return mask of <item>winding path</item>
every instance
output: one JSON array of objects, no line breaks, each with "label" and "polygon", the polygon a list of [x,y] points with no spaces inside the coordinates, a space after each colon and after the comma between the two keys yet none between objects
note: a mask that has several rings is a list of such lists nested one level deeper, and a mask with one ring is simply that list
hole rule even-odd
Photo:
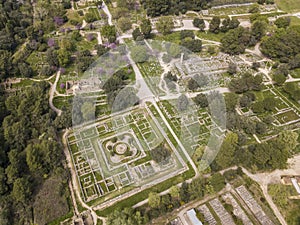
[{"label": "winding path", "polygon": [[107,14],[108,18],[108,23],[111,27],[113,25],[112,20],[112,16],[104,0],[103,3],[102,7],[103,11]]},{"label": "winding path", "polygon": [[60,70],[59,70],[56,75],[56,77],[55,81],[51,87],[50,90],[49,104],[51,109],[56,112],[58,116],[60,116],[62,112],[62,111],[54,106],[53,101],[54,96],[56,89],[57,84],[60,78],[60,72],[61,74]]}]

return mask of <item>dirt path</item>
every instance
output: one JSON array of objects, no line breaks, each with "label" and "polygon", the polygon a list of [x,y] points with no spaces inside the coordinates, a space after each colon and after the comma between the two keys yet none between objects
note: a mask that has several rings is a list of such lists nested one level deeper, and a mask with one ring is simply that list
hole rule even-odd
[{"label": "dirt path", "polygon": [[50,90],[49,104],[51,109],[56,112],[58,116],[60,116],[62,112],[62,111],[54,106],[53,101],[54,96],[56,89],[56,87],[60,77],[60,73],[62,72],[58,71],[56,75],[56,77],[55,81],[51,87]]},{"label": "dirt path", "polygon": [[248,176],[259,184],[263,192],[265,198],[272,209],[274,213],[280,222],[281,224],[286,225],[288,225],[287,224],[284,218],[277,207],[274,203],[271,196],[269,194],[267,190],[269,184],[278,183],[280,183],[281,176],[286,175],[291,175],[300,174],[300,154],[288,160],[289,165],[289,169],[280,170],[276,170],[272,172],[268,173],[263,173],[253,174],[248,171],[244,168],[243,167],[243,172]]}]

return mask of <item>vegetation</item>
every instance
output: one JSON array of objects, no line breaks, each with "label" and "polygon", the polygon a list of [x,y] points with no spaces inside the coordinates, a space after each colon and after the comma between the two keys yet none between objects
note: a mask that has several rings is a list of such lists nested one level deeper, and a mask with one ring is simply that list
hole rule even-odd
[{"label": "vegetation", "polygon": [[[68,194],[66,191],[67,185],[63,181],[67,181],[67,175],[62,165],[62,154],[60,141],[58,135],[59,127],[65,127],[69,125],[68,121],[63,122],[61,118],[57,118],[48,105],[48,85],[45,81],[40,83],[32,85],[32,87],[9,97],[1,99],[1,104],[3,108],[1,111],[1,123],[0,156],[1,154],[0,167],[2,181],[1,184],[0,207],[6,210],[0,212],[0,218],[3,224],[23,224],[32,221],[32,210],[37,213],[43,211],[46,202],[50,200],[53,207],[48,208],[48,214],[54,217],[44,217],[43,220],[49,222],[57,217],[63,216],[69,209],[67,202]],[[52,193],[55,189],[49,190],[52,195],[58,197],[55,200],[62,199],[63,203],[50,199],[41,202],[38,196],[43,194],[43,184],[50,178],[58,181],[57,187],[60,187],[60,194]],[[61,208],[61,211],[56,211],[57,208]]]}]

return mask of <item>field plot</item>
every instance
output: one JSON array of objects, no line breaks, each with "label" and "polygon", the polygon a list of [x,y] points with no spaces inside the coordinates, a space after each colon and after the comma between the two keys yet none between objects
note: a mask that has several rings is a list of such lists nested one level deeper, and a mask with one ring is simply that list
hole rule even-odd
[{"label": "field plot", "polygon": [[150,60],[152,61],[149,61],[137,64],[147,84],[153,93],[158,96],[163,96],[165,93],[160,89],[158,84],[159,84],[161,80],[161,76],[163,72],[163,70],[158,61],[154,60]]},{"label": "field plot", "polygon": [[[222,132],[217,125],[216,125],[207,111],[202,109],[200,110],[195,106],[191,105],[188,109],[183,112],[179,112],[177,105],[177,100],[171,100],[169,101],[161,101],[158,105],[171,127],[175,133],[180,139],[186,150],[191,157],[195,154],[196,150],[200,147],[206,145],[209,139],[212,134],[218,135],[222,135]],[[196,157],[199,158],[199,156]]]},{"label": "field plot", "polygon": [[205,224],[214,225],[219,224],[226,225],[233,224],[231,225],[237,224],[252,225],[254,224],[271,225],[275,224],[269,216],[264,207],[263,209],[244,185],[242,185],[228,192],[223,193],[219,196],[212,199],[208,201],[197,207],[197,215],[200,220]]},{"label": "field plot", "polygon": [[[187,170],[188,168],[182,159],[174,153],[174,149],[170,141],[163,136],[151,117],[145,109],[135,109],[130,112],[124,113],[101,121],[87,128],[76,129],[68,138],[68,144],[81,189],[83,200],[86,202],[99,199],[103,196],[102,201],[105,201],[124,193],[139,186],[155,184],[181,173]],[[154,155],[155,149],[160,146],[171,155],[161,161]]]}]

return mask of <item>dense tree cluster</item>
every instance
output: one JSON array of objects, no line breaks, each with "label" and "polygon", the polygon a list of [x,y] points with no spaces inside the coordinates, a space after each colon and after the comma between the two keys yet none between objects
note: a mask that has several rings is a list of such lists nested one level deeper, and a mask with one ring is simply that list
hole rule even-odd
[{"label": "dense tree cluster", "polygon": [[123,224],[132,225],[140,224],[138,225],[146,224],[150,221],[166,213],[171,212],[175,209],[179,208],[183,204],[196,199],[202,199],[205,195],[215,193],[221,191],[225,186],[225,180],[223,176],[219,173],[215,173],[209,178],[199,177],[193,180],[191,183],[183,182],[181,187],[175,186],[170,187],[170,193],[161,196],[155,192],[150,192],[148,196],[148,206],[138,208],[134,210],[128,208],[117,210],[110,214],[106,223],[109,225]]},{"label": "dense tree cluster", "polygon": [[281,131],[277,137],[265,142],[247,146],[242,148],[239,142],[242,137],[234,133],[228,133],[221,147],[220,151],[217,156],[215,163],[212,167],[215,171],[223,168],[229,167],[236,164],[251,168],[255,167],[261,170],[267,170],[282,169],[286,167],[288,158],[294,153],[294,150],[298,143],[298,134],[292,131]]},{"label": "dense tree cluster", "polygon": [[263,77],[260,73],[255,76],[250,73],[246,72],[247,73],[243,73],[241,77],[239,78],[232,79],[229,84],[229,89],[237,93],[242,93],[246,92],[250,90],[258,91],[261,90],[262,85]]},{"label": "dense tree cluster", "polygon": [[63,123],[49,107],[48,102],[48,93],[49,89],[47,82],[42,82],[35,84],[29,89],[17,93],[6,98],[1,97],[0,102],[1,110],[0,125],[1,123],[0,134],[0,208],[5,210],[0,210],[0,218],[1,224],[24,224],[32,222],[32,208],[35,201],[35,195],[47,177],[57,176],[67,178],[61,162],[63,158],[61,145],[57,133],[59,123],[62,128],[70,125],[68,120]]},{"label": "dense tree cluster", "polygon": [[177,0],[159,0],[155,1],[149,0],[142,0],[141,2],[144,8],[147,12],[147,15],[153,17],[164,15],[170,15],[174,14],[178,15],[180,13],[185,13],[189,10],[199,11],[203,9],[207,9],[208,8],[208,4],[211,0],[202,0],[198,1],[192,0],[185,0],[181,1]]},{"label": "dense tree cluster", "polygon": [[297,83],[294,83],[290,82],[292,83],[287,83],[283,86],[283,90],[287,93],[288,93],[290,97],[296,101],[299,101],[300,99],[300,89]]},{"label": "dense tree cluster", "polygon": [[[300,48],[300,31],[299,27],[289,27],[289,28],[285,30],[283,29],[279,29],[271,36],[264,39],[263,40],[261,45],[261,49],[262,53],[271,58],[280,60],[282,62],[286,63],[292,60],[296,62],[300,61],[295,57],[299,57],[296,55],[299,54]],[[294,68],[299,66],[297,62],[294,66]]]}]

